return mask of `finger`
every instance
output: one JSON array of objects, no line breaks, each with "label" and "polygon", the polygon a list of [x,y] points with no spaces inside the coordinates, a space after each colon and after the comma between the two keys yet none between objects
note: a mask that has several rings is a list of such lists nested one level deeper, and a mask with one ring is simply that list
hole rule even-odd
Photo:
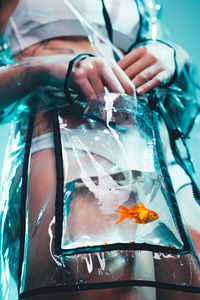
[{"label": "finger", "polygon": [[148,92],[155,87],[160,85],[160,84],[166,80],[167,76],[167,72],[161,72],[154,77],[154,78],[138,88],[137,89],[137,93],[140,94],[140,95]]},{"label": "finger", "polygon": [[113,71],[115,75],[118,79],[125,91],[125,93],[131,96],[135,96],[135,87],[134,83],[133,83],[122,69],[117,66],[118,67],[113,68]]},{"label": "finger", "polygon": [[165,70],[161,67],[156,64],[156,65],[151,66],[147,68],[133,78],[133,82],[136,88],[137,88],[142,85],[146,82],[150,80],[154,77],[159,73]]},{"label": "finger", "polygon": [[98,74],[96,73],[94,73],[90,75],[89,78],[88,78],[94,91],[96,95],[100,94],[104,94],[105,92],[104,86],[102,81]]},{"label": "finger", "polygon": [[128,67],[125,71],[125,72],[127,75],[131,80],[138,74],[145,69],[152,65],[156,64],[157,60],[156,59],[153,55],[148,54],[141,58],[133,64]]},{"label": "finger", "polygon": [[107,68],[105,68],[101,70],[99,74],[100,74],[102,81],[104,85],[108,90],[109,92],[118,93],[124,93],[125,91],[120,82],[112,70],[113,69]]},{"label": "finger", "polygon": [[118,65],[124,70],[128,68],[129,66],[133,64],[139,59],[147,53],[147,50],[145,46],[141,46],[137,48],[128,54],[118,62]]},{"label": "finger", "polygon": [[91,84],[88,79],[83,77],[83,79],[80,75],[78,79],[76,75],[76,79],[75,80],[71,80],[70,88],[75,89],[73,90],[77,91],[83,95],[86,99],[90,99],[91,100],[96,99],[96,94]]}]

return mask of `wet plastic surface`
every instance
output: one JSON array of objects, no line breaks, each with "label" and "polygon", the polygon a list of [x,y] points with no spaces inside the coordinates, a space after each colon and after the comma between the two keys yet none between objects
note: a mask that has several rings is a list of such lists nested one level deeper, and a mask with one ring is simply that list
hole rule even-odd
[{"label": "wet plastic surface", "polygon": [[[142,100],[138,102],[126,96],[117,96],[109,94],[98,98],[98,102],[88,107],[84,115],[85,120],[71,121],[69,125],[67,121],[60,116],[60,122],[63,151],[65,180],[64,181],[64,193],[61,249],[65,250],[70,249],[73,254],[73,249],[87,246],[98,246],[119,243],[138,243],[147,242],[151,244],[176,247],[181,248],[183,245],[172,218],[167,202],[162,200],[166,194],[165,185],[159,162],[155,141],[155,135],[151,118],[150,110],[142,106]],[[140,212],[141,216],[129,215],[117,225],[120,216],[118,209],[121,205],[129,209],[138,205],[141,201],[145,208]],[[159,216],[158,220],[149,220],[145,215],[154,210]],[[167,242],[163,242],[163,232],[168,233],[169,237]],[[133,224],[138,220],[139,224]],[[89,113],[90,118],[86,118]]]},{"label": "wet plastic surface", "polygon": [[[183,234],[183,229],[180,225],[180,215],[175,207],[169,191],[166,187],[167,183],[160,164],[160,155],[154,130],[153,115],[157,115],[148,108],[145,98],[138,101],[130,97],[112,94],[99,97],[97,102],[92,102],[83,113],[78,104],[73,107],[67,107],[58,111],[58,118],[60,131],[63,167],[63,179],[59,178],[57,168],[60,160],[56,144],[54,150],[54,134],[52,134],[51,113],[41,113],[36,118],[34,136],[32,143],[33,150],[30,161],[29,185],[26,203],[27,210],[26,221],[25,246],[20,291],[24,293],[43,288],[48,291],[49,287],[56,290],[62,287],[68,289],[87,289],[87,285],[91,284],[95,286],[108,284],[112,287],[119,282],[121,287],[127,282],[150,282],[156,285],[160,282],[170,286],[175,285],[182,287],[199,285],[199,276],[198,265],[192,254],[183,254],[191,251],[188,247],[188,236]],[[117,211],[124,207],[131,213],[119,223],[120,215]],[[156,212],[160,218],[153,220],[145,217],[151,211]],[[47,119],[43,124],[49,124],[48,128],[41,123],[38,131],[38,121],[42,117]],[[145,206],[137,212],[137,206],[140,202]],[[63,190],[60,197],[58,192],[62,186],[60,181],[63,181]],[[41,143],[44,137],[46,146]],[[132,223],[139,220],[138,224]],[[142,251],[136,249],[146,249]]]}]

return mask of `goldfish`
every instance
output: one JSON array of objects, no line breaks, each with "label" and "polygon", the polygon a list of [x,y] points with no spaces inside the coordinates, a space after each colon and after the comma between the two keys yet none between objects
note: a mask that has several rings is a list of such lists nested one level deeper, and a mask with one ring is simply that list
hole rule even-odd
[{"label": "goldfish", "polygon": [[125,218],[131,219],[135,218],[135,221],[132,222],[135,224],[146,224],[156,220],[159,218],[159,215],[155,212],[146,208],[142,202],[139,202],[130,209],[129,209],[124,206],[120,206],[116,205],[118,208],[119,209],[115,212],[121,214],[121,216],[119,220],[115,223],[116,225],[123,221]]}]

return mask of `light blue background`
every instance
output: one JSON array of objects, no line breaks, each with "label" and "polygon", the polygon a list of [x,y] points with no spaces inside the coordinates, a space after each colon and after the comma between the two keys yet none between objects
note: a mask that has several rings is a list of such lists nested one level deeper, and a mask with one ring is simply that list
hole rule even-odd
[{"label": "light blue background", "polygon": [[[200,73],[200,53],[199,49],[200,45],[199,41],[200,37],[200,0],[161,0],[159,1],[162,6],[162,19],[164,23],[168,28],[170,32],[173,41],[182,46],[189,54],[193,62],[197,67]],[[191,133],[191,138],[188,142],[195,166],[197,177],[198,182],[200,185],[200,118],[198,118],[195,129]]]},{"label": "light blue background", "polygon": [[[200,0],[159,0],[163,8],[163,12],[162,16],[165,24],[169,28],[173,41],[174,41],[184,47],[190,55],[193,61],[198,67],[200,71],[199,41],[200,35],[199,31],[200,27],[200,19],[199,15],[200,11]],[[0,173],[1,170],[4,154],[5,147],[8,135],[8,126],[1,126],[0,129]],[[198,149],[200,145],[191,145],[194,158],[198,163],[200,155]]]},{"label": "light blue background", "polygon": [[169,29],[172,37],[174,41],[183,47],[190,55],[193,61],[197,64],[200,70],[200,60],[199,45],[200,45],[199,41],[200,35],[199,31],[200,27],[200,19],[199,15],[200,13],[200,0],[159,0],[160,4],[161,4],[163,9],[162,18],[165,24]]}]

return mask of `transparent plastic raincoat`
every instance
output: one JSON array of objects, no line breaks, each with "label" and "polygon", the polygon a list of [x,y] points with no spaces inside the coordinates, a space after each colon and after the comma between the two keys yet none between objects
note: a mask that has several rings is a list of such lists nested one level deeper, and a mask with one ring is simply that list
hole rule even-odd
[{"label": "transparent plastic raincoat", "polygon": [[[167,148],[171,147],[176,160],[192,181],[195,197],[192,201],[199,205],[199,192],[197,183],[191,171],[191,164],[188,152],[184,158],[182,153],[185,148],[185,136],[190,130],[198,111],[194,85],[190,82],[188,70],[183,70],[186,89],[182,89],[174,84],[168,88],[158,89],[153,93],[140,98],[128,96],[124,94],[111,94],[99,95],[97,100],[92,102],[80,102],[73,94],[68,100],[63,92],[50,86],[39,88],[2,112],[2,122],[12,122],[10,136],[6,154],[1,195],[1,285],[2,299],[15,299],[11,295],[11,287],[14,281],[18,289],[15,296],[24,299],[42,294],[52,294],[58,292],[85,291],[99,289],[124,288],[141,286],[179,291],[181,296],[186,292],[197,296],[200,291],[200,278],[199,259],[189,234],[184,224],[168,169]],[[141,1],[137,3],[140,13],[140,29],[136,43],[145,43],[144,39],[160,39],[160,29],[158,25],[159,6],[154,7],[152,1]],[[117,50],[103,34],[81,14],[78,7],[66,0],[66,5],[79,19],[97,55],[102,55],[102,47],[107,47],[119,54]],[[137,299],[156,299],[155,289],[141,290],[136,291]],[[48,63],[64,60],[62,55],[48,58]],[[39,62],[32,60],[33,66]]]}]

